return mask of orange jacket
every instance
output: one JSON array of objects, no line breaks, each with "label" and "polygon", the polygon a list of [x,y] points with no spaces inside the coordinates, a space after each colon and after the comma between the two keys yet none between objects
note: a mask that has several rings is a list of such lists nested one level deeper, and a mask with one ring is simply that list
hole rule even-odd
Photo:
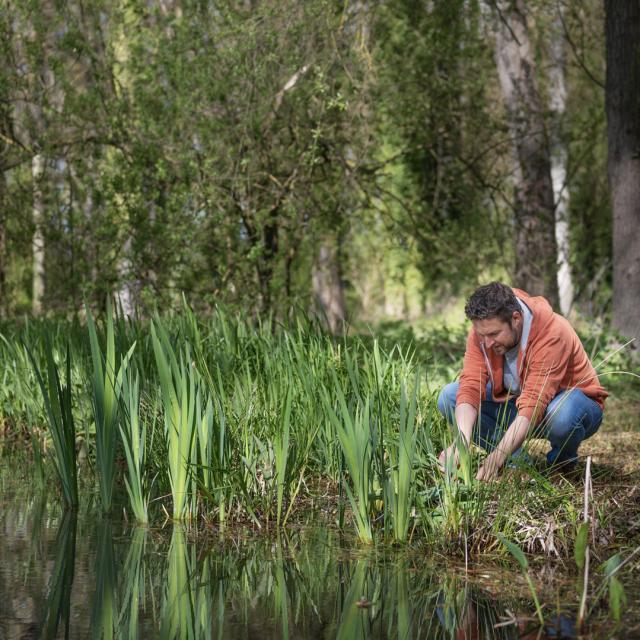
[{"label": "orange jacket", "polygon": [[[535,424],[543,417],[547,406],[560,390],[577,388],[604,408],[604,401],[608,394],[600,384],[596,373],[575,331],[567,320],[554,312],[546,299],[542,297],[532,297],[523,291],[514,288],[514,293],[528,306],[533,315],[530,332],[524,352],[520,349],[517,362],[520,379],[521,394],[515,399],[519,414],[528,418]],[[493,401],[506,402],[509,396],[503,384],[503,370],[504,356],[495,354],[492,349],[486,350],[472,327],[468,335],[466,349],[456,404],[467,403],[479,409],[480,401],[486,399],[486,384],[491,380]]]}]

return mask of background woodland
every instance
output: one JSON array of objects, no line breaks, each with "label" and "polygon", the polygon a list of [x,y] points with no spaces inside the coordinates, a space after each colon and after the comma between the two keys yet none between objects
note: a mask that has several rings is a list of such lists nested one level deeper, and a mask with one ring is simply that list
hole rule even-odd
[{"label": "background woodland", "polygon": [[640,6],[634,0],[384,0],[218,0],[155,0],[143,3],[126,0],[0,0],[0,311],[3,316],[69,314],[81,310],[84,301],[100,307],[109,292],[118,293],[124,312],[145,315],[180,305],[182,293],[201,312],[222,303],[254,315],[270,313],[281,319],[294,309],[319,313],[336,332],[347,322],[411,319],[446,310],[446,301],[494,277],[548,297],[565,315],[574,309],[612,321],[613,328],[628,336],[640,335],[640,15]]}]

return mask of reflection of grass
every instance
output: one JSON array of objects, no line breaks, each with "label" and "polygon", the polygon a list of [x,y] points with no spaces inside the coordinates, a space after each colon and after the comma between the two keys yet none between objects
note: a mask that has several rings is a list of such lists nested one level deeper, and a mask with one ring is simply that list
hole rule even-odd
[{"label": "reflection of grass", "polygon": [[92,621],[93,637],[99,639],[104,638],[105,640],[114,638],[117,630],[118,606],[116,595],[116,568],[113,545],[113,540],[110,522],[103,520],[98,524],[98,535],[95,570],[96,588],[93,603],[93,612]]},{"label": "reflection of grass", "polygon": [[139,623],[139,612],[145,601],[145,590],[143,558],[146,542],[147,529],[137,527],[133,532],[130,542],[128,551],[121,574],[122,578],[121,599],[120,597],[121,606],[118,617],[118,626],[120,637],[127,638],[136,638],[140,636]]},{"label": "reflection of grass", "polygon": [[65,511],[57,534],[55,547],[56,551],[55,563],[52,571],[46,604],[46,614],[42,628],[41,637],[47,640],[56,638],[59,621],[63,620],[65,625],[65,637],[69,637],[70,623],[70,610],[71,590],[74,578],[77,517],[75,513],[70,511]]}]

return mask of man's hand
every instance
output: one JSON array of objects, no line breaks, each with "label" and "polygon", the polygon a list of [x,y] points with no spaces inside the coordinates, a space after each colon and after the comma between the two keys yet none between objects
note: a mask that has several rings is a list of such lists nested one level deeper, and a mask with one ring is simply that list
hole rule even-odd
[{"label": "man's hand", "polygon": [[484,463],[477,473],[476,479],[482,481],[489,481],[496,478],[499,470],[504,465],[507,456],[499,449],[496,449],[486,457]]},{"label": "man's hand", "polygon": [[446,449],[441,452],[439,458],[439,466],[441,471],[444,472],[446,468],[447,460],[453,459],[453,469],[457,468],[459,463],[459,453],[457,448],[455,444],[452,444]]}]

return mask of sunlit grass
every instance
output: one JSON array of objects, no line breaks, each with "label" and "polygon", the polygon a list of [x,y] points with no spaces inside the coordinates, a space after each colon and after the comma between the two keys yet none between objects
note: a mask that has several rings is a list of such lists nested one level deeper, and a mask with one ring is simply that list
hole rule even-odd
[{"label": "sunlit grass", "polygon": [[135,347],[135,342],[125,355],[121,355],[116,348],[113,317],[110,303],[107,307],[105,348],[103,352],[92,315],[87,308],[87,322],[93,367],[91,381],[95,426],[96,460],[99,472],[101,501],[104,512],[111,510],[115,474],[116,450],[121,412],[122,390],[128,364]]},{"label": "sunlit grass", "polygon": [[66,350],[65,383],[61,382],[51,342],[47,334],[45,341],[46,372],[44,376],[30,351],[29,355],[42,393],[48,426],[55,452],[53,461],[61,486],[64,499],[69,508],[74,508],[78,506],[77,468],[76,459],[76,431],[72,403],[71,362],[71,355],[69,345]]},{"label": "sunlit grass", "polygon": [[[220,310],[205,318],[197,316],[186,306],[177,314],[156,317],[152,323],[116,318],[61,325],[47,321],[3,331],[0,353],[11,363],[0,386],[0,408],[8,406],[13,392],[26,396],[39,370],[47,404],[20,396],[12,402],[12,421],[27,423],[40,438],[44,468],[51,459],[60,475],[65,501],[72,502],[76,448],[89,453],[80,470],[84,486],[92,486],[99,477],[103,505],[109,505],[109,494],[128,497],[128,511],[140,522],[170,518],[221,526],[249,522],[255,527],[285,529],[312,505],[365,543],[421,542],[457,553],[474,554],[496,547],[498,532],[530,549],[543,544],[538,515],[550,512],[569,519],[572,495],[531,468],[526,481],[510,477],[491,486],[474,480],[483,456],[476,447],[462,447],[459,468],[438,469],[437,454],[455,438],[436,408],[437,383],[424,343],[420,348],[352,337],[336,340],[302,317],[283,327],[267,317],[258,322]],[[69,371],[64,384],[55,372],[69,344]],[[34,355],[26,367],[13,346],[23,341]],[[559,526],[550,549],[565,550],[570,543]],[[65,431],[73,420],[85,428],[76,438]],[[42,425],[46,423],[61,427],[42,439]],[[112,426],[117,416],[114,444]]]}]

